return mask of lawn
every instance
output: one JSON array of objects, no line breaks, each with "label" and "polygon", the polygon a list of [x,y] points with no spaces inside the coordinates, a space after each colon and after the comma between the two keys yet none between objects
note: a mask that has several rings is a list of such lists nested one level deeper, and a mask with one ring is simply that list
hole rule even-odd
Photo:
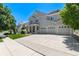
[{"label": "lawn", "polygon": [[15,39],[28,36],[32,34],[11,34],[7,36],[11,38],[11,39]]},{"label": "lawn", "polygon": [[0,38],[0,42],[3,42],[2,38]]}]

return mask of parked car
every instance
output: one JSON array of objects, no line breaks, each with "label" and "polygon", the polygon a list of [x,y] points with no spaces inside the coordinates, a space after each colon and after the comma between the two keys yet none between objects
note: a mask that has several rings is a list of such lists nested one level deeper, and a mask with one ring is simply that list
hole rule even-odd
[{"label": "parked car", "polygon": [[0,38],[4,38],[8,36],[7,35],[10,33],[7,31],[2,31],[4,32],[0,32]]},{"label": "parked car", "polygon": [[0,33],[0,38],[5,38],[6,36],[7,35],[1,34]]}]

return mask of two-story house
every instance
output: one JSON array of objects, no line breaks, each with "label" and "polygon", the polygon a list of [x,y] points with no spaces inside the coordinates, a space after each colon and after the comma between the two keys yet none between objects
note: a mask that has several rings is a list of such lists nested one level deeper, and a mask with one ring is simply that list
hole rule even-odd
[{"label": "two-story house", "polygon": [[57,11],[53,11],[47,14],[43,13],[39,11],[35,11],[31,17],[29,19],[28,28],[28,32],[33,33],[45,33],[58,34],[72,34],[73,33],[71,28],[67,25],[64,25],[60,19],[61,19],[59,14],[59,10],[55,10]]}]

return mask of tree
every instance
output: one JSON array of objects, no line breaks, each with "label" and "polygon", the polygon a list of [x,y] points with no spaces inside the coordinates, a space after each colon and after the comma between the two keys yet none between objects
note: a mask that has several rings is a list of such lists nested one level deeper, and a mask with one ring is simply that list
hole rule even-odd
[{"label": "tree", "polygon": [[[16,26],[15,22],[17,22],[13,19],[15,19],[14,16],[11,15],[9,19],[10,19],[8,22],[9,29],[12,31],[13,31],[14,34],[16,34]],[[11,31],[10,33],[12,33]]]},{"label": "tree", "polygon": [[9,8],[7,7],[5,7],[5,13],[7,17],[6,18],[7,21],[6,22],[7,25],[9,30],[10,30],[10,32],[11,34],[13,30],[13,33],[17,33],[15,32],[16,30],[16,23],[15,19],[13,15],[11,15],[11,12]]},{"label": "tree", "polygon": [[4,29],[5,22],[6,16],[4,14],[4,8],[3,4],[0,4],[0,30]]},{"label": "tree", "polygon": [[0,4],[0,29],[3,30],[10,30],[10,33],[12,33],[12,30],[15,34],[16,26],[16,22],[14,17],[11,13],[11,11],[8,7],[3,5],[4,4]]},{"label": "tree", "polygon": [[74,4],[76,3],[72,4],[74,3],[67,3],[69,4],[65,4],[64,10],[63,8],[60,12],[61,20],[62,20],[64,24],[69,25],[72,29],[77,30],[75,29],[79,29],[79,4]]}]

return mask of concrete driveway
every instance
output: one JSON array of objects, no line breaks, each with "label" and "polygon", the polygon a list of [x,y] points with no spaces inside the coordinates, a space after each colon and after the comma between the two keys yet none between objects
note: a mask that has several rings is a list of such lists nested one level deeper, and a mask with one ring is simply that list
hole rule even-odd
[{"label": "concrete driveway", "polygon": [[27,37],[21,38],[16,40],[17,42],[33,50],[41,54],[49,56],[60,56],[58,55],[63,56],[63,55],[66,56],[71,56],[71,55],[75,56],[79,55],[79,44],[73,37],[62,35],[57,35],[45,34],[47,35],[43,34],[37,34],[39,35],[35,34],[37,35],[32,35]]}]

